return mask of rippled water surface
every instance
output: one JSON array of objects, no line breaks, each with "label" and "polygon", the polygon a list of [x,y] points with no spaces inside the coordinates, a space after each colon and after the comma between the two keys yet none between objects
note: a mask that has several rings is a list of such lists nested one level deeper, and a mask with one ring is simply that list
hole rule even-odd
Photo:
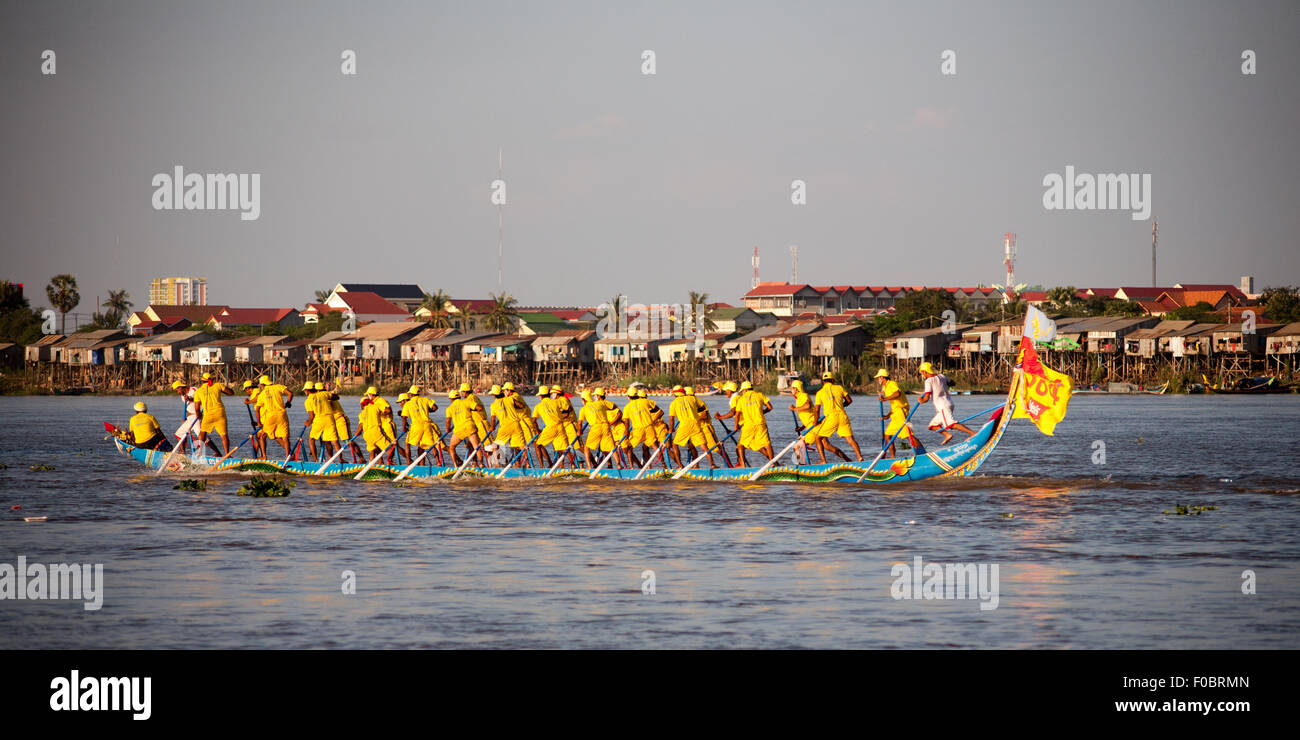
[{"label": "rippled water surface", "polygon": [[[207,491],[185,494],[117,452],[104,439],[102,420],[125,422],[135,398],[0,398],[0,504],[0,561],[103,563],[104,608],[86,612],[78,602],[0,600],[0,648],[817,647],[1300,648],[1300,440],[1300,396],[1245,397],[1074,397],[1068,419],[1049,438],[1017,419],[976,478],[895,486],[601,482],[410,484],[300,479],[287,499],[236,497],[241,475],[213,476]],[[977,600],[894,600],[890,566],[921,556],[925,562],[999,565],[998,608],[980,611]],[[865,447],[879,434],[875,401],[867,396],[850,408]],[[770,418],[778,448],[792,437],[786,398]],[[173,398],[150,398],[151,408],[168,427],[180,415]],[[995,404],[996,396],[960,397],[958,416]],[[1218,506],[1198,516],[1164,515],[1177,504]],[[356,595],[341,593],[342,572],[355,572]],[[1242,594],[1244,570],[1255,571],[1257,594]],[[655,573],[655,594],[642,593],[644,570]],[[241,440],[248,426],[232,413],[233,431]]]}]

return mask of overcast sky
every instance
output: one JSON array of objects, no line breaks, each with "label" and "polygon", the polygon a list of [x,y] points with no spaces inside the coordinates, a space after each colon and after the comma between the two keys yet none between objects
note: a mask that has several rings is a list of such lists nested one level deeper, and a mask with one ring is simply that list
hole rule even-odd
[{"label": "overcast sky", "polygon": [[[759,245],[765,281],[790,278],[789,245],[800,245],[799,279],[811,283],[970,285],[1002,282],[1002,232],[1019,233],[1018,282],[1088,286],[1149,285],[1151,221],[1134,221],[1128,211],[1048,211],[1043,207],[1044,175],[1065,172],[1151,174],[1153,214],[1160,224],[1160,282],[1230,282],[1254,274],[1258,286],[1300,283],[1300,2],[937,3],[479,2],[266,3],[78,2],[0,4],[1,277],[26,283],[36,306],[51,275],[72,272],[81,284],[83,313],[110,288],[126,288],[141,309],[155,275],[207,276],[209,302],[255,307],[298,305],[339,281],[412,282],[470,299],[497,290],[497,209],[489,202],[499,146],[505,151],[505,289],[524,304],[593,305],[621,291],[633,302],[683,301],[691,289],[734,304],[751,283],[751,249]],[[153,177],[179,165],[188,172],[261,174],[261,218],[244,222],[236,211],[155,211]],[[357,76],[340,73],[343,49],[357,52]],[[807,182],[807,205],[791,204],[791,180]],[[57,75],[40,74],[44,49],[56,51]],[[956,75],[940,74],[943,50],[956,52]],[[1257,75],[1242,75],[1242,51],[1256,54]],[[642,51],[655,51],[656,75],[642,75]]]}]

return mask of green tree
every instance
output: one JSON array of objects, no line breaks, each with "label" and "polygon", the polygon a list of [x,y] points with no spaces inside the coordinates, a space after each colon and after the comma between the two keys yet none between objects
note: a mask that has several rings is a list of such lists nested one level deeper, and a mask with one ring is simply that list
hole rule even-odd
[{"label": "green tree", "polygon": [[493,304],[487,314],[487,326],[490,330],[504,332],[510,330],[514,325],[514,321],[518,315],[516,299],[508,294],[498,295],[494,293],[489,294]]},{"label": "green tree", "polygon": [[129,294],[124,288],[120,290],[110,290],[108,298],[103,302],[102,307],[116,312],[123,317],[127,315],[133,306]]},{"label": "green tree", "polygon": [[690,320],[692,329],[696,327],[701,327],[705,333],[716,332],[718,327],[712,316],[714,309],[708,306],[709,293],[689,291]]},{"label": "green tree", "polygon": [[0,281],[0,341],[30,344],[38,340],[41,335],[41,316],[30,308],[30,304],[17,285],[8,281]]},{"label": "green tree", "polygon": [[1300,321],[1300,292],[1294,287],[1284,286],[1266,288],[1260,296],[1259,304],[1265,307],[1265,311],[1270,321],[1280,323],[1288,323]]},{"label": "green tree", "polygon": [[447,306],[451,298],[440,289],[432,293],[425,293],[423,302],[420,307],[430,311],[430,318],[428,322],[433,328],[450,328],[452,323]]},{"label": "green tree", "polygon": [[325,303],[328,298],[333,293],[333,289],[327,289],[325,290],[318,290],[314,291],[315,303]]},{"label": "green tree", "polygon": [[80,296],[75,278],[69,274],[61,274],[53,277],[46,289],[48,298],[52,307],[59,311],[61,315],[61,322],[60,333],[66,333],[66,314],[74,309],[80,303]]},{"label": "green tree", "polygon": [[895,303],[896,315],[905,316],[912,320],[916,320],[932,318],[936,322],[943,322],[945,311],[952,311],[956,314],[957,305],[953,296],[950,292],[933,289],[909,292]]},{"label": "green tree", "polygon": [[1127,301],[1115,299],[1109,299],[1105,304],[1103,312],[1105,316],[1130,317],[1142,316],[1145,313],[1141,305],[1134,301]]},{"label": "green tree", "polygon": [[1047,292],[1047,297],[1057,309],[1066,310],[1070,307],[1078,300],[1077,295],[1077,288],[1074,286],[1059,286],[1053,288]]},{"label": "green tree", "polygon": [[1200,323],[1213,323],[1217,321],[1212,304],[1201,300],[1196,305],[1180,307],[1164,314],[1163,318],[1167,320],[1191,320]]}]

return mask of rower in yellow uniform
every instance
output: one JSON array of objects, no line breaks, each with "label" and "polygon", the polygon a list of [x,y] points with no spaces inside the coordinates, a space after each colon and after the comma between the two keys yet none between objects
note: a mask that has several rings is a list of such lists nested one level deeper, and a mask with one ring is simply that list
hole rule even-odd
[{"label": "rower in yellow uniform", "polygon": [[[649,398],[646,388],[642,387],[637,390],[638,399],[642,400],[645,410],[651,415],[653,440],[651,443],[652,436],[647,435],[647,442],[653,446],[666,446],[671,453],[673,447],[668,443],[671,436],[668,424],[665,420],[665,411],[659,408],[656,402]],[[659,459],[664,468],[668,468],[668,455],[662,453]],[[655,454],[652,449],[649,454]]]},{"label": "rower in yellow uniform", "polygon": [[[311,442],[310,447],[313,462],[319,462],[333,454],[338,443],[337,428],[333,415],[333,411],[323,382],[317,381],[312,384],[308,422],[312,428],[309,434]],[[317,453],[317,442],[321,447]]]},{"label": "rower in yellow uniform", "polygon": [[385,431],[383,423],[382,407],[377,403],[378,393],[376,388],[372,386],[363,395],[361,402],[361,409],[358,419],[366,446],[367,460],[372,459],[395,443],[395,437]]},{"label": "rower in yellow uniform", "polygon": [[675,464],[680,467],[683,461],[677,448],[686,447],[689,461],[696,457],[695,448],[704,444],[704,436],[699,427],[698,408],[694,399],[686,396],[684,388],[680,385],[674,385],[672,391],[674,398],[669,406],[668,415],[672,419],[673,446],[668,449]]},{"label": "rower in yellow uniform", "polygon": [[570,450],[578,438],[581,428],[577,414],[572,403],[565,394],[561,386],[555,384],[549,388],[554,409],[563,427],[563,435],[566,441],[562,449],[556,448],[561,452]]},{"label": "rower in yellow uniform", "polygon": [[418,451],[433,447],[438,438],[434,433],[435,424],[432,417],[438,406],[432,399],[421,395],[421,386],[411,385],[401,412],[402,416],[409,420],[409,430],[407,436],[408,459],[413,460],[420,455]]},{"label": "rower in yellow uniform", "polygon": [[[398,394],[397,401],[398,414],[402,422],[402,435],[407,435],[404,440],[406,460],[409,462],[412,458],[410,457],[409,438],[409,418],[405,410],[405,405],[409,397],[407,392]],[[402,446],[398,445],[398,454],[401,455]]]},{"label": "rower in yellow uniform", "polygon": [[765,416],[773,407],[768,397],[754,389],[750,381],[745,381],[740,385],[739,398],[736,404],[742,423],[741,441],[737,448],[741,467],[746,466],[743,453],[746,449],[762,453],[770,460],[773,454]]},{"label": "rower in yellow uniform", "polygon": [[880,383],[879,399],[890,403],[890,409],[888,415],[882,417],[890,420],[882,438],[882,449],[884,444],[889,443],[888,457],[896,457],[895,443],[888,441],[894,438],[895,433],[905,432],[911,445],[915,448],[919,447],[919,443],[916,439],[910,425],[907,421],[910,407],[905,395],[892,379],[886,369],[880,368],[874,377]]},{"label": "rower in yellow uniform", "polygon": [[517,408],[505,389],[498,385],[492,385],[488,394],[494,398],[489,408],[489,434],[493,434],[496,443],[509,449],[511,455],[516,450],[525,446],[528,440],[524,435],[524,431],[519,422]]},{"label": "rower in yellow uniform", "polygon": [[245,380],[242,389],[246,397],[242,403],[250,407],[254,432],[251,439],[255,457],[264,457],[265,435],[261,427],[258,414],[256,410],[258,406],[257,398],[261,389],[250,380]]},{"label": "rower in yellow uniform", "polygon": [[598,459],[593,461],[592,450],[596,451],[598,456],[607,443],[609,450],[613,450],[613,439],[609,416],[611,411],[621,419],[621,415],[616,406],[606,399],[606,393],[604,387],[598,387],[591,393],[591,400],[582,407],[580,419],[587,423],[587,436],[583,448],[584,457],[589,467],[593,467],[599,463]]},{"label": "rower in yellow uniform", "polygon": [[227,420],[221,395],[233,396],[234,392],[224,384],[215,382],[209,373],[202,374],[202,383],[195,389],[195,399],[201,419],[200,442],[207,442],[209,433],[215,432],[221,438],[223,455],[229,452]]},{"label": "rower in yellow uniform", "polygon": [[790,385],[794,395],[794,401],[789,407],[791,411],[796,411],[799,424],[805,431],[801,438],[805,448],[805,454],[808,446],[813,446],[820,455],[820,463],[825,464],[826,460],[825,450],[828,446],[848,462],[847,456],[827,440],[819,436],[818,429],[820,425],[818,409],[811,396],[806,393],[802,380],[793,380]]},{"label": "rower in yellow uniform", "polygon": [[462,383],[459,388],[460,398],[467,403],[471,412],[479,439],[484,443],[488,442],[489,432],[488,415],[483,403],[473,391],[469,383]]},{"label": "rower in yellow uniform", "polygon": [[708,452],[710,466],[714,468],[718,467],[714,461],[714,453],[715,447],[729,467],[730,465],[729,458],[724,448],[718,444],[718,438],[713,427],[709,411],[705,403],[696,396],[693,386],[687,386],[683,389],[686,396],[696,404],[699,422],[699,427],[704,439],[704,447]]},{"label": "rower in yellow uniform", "polygon": [[[512,382],[506,382],[501,386],[506,395],[507,409],[513,413],[527,444],[531,443],[533,452],[537,455],[538,463],[550,467],[549,456],[543,447],[535,442],[539,437],[539,429],[526,400],[516,389]],[[526,453],[519,463],[526,466],[531,464]]]},{"label": "rower in yellow uniform", "polygon": [[335,452],[342,448],[345,443],[350,446],[354,461],[361,459],[361,451],[353,439],[350,429],[350,421],[341,403],[337,385],[327,393],[329,410],[332,415],[338,442]]},{"label": "rower in yellow uniform", "polygon": [[479,448],[484,442],[485,433],[481,435],[480,419],[477,412],[482,409],[482,404],[470,391],[468,383],[460,385],[459,397],[448,411],[451,428],[451,437],[450,442],[452,466],[459,467],[460,462],[455,448],[463,441],[468,441],[469,447],[468,458],[479,453]]},{"label": "rower in yellow uniform", "polygon": [[392,464],[396,453],[396,427],[393,415],[392,405],[378,393],[378,389],[374,385],[367,389],[366,395],[371,397],[372,403],[376,406],[382,433],[391,441],[392,447],[387,456],[385,462]]},{"label": "rower in yellow uniform", "polygon": [[[621,455],[625,455],[629,464],[640,468],[641,463],[636,454],[631,443],[631,422],[627,415],[627,409],[636,402],[636,389],[628,388],[627,393],[628,401],[623,410],[619,411],[618,417],[611,425],[612,445],[618,445]],[[605,448],[604,453],[610,450]]]},{"label": "rower in yellow uniform", "polygon": [[537,445],[545,453],[544,446],[551,445],[559,454],[566,448],[567,444],[561,423],[553,402],[549,397],[551,388],[547,385],[540,385],[536,391],[539,399],[532,409],[531,416],[534,422],[540,424],[540,433],[537,439]]},{"label": "rower in yellow uniform", "polygon": [[288,423],[287,408],[291,406],[294,394],[286,386],[272,382],[268,376],[264,375],[259,378],[260,390],[257,397],[256,409],[262,432],[267,440],[274,439],[283,447],[287,458],[291,453],[288,441]]},{"label": "rower in yellow uniform", "polygon": [[819,409],[824,418],[818,430],[818,438],[842,458],[847,459],[846,455],[828,441],[831,434],[838,434],[847,441],[855,453],[859,462],[864,460],[852,431],[846,409],[853,402],[850,394],[840,385],[836,383],[832,373],[826,372],[822,374],[823,385],[816,393],[814,403]]},{"label": "rower in yellow uniform", "polygon": [[132,416],[129,422],[129,429],[134,446],[138,448],[149,449],[155,449],[165,452],[171,452],[172,446],[164,435],[155,417],[147,412],[147,405],[143,402],[136,402],[133,408],[137,413]]}]

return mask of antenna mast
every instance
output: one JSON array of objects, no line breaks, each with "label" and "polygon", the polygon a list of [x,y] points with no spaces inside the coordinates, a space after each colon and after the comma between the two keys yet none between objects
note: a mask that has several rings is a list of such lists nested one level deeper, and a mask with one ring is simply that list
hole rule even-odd
[{"label": "antenna mast", "polygon": [[756,288],[760,282],[759,275],[759,250],[757,245],[755,245],[751,262],[752,263],[753,273],[751,288]]},{"label": "antenna mast", "polygon": [[1004,264],[1006,268],[1006,281],[1004,285],[1004,305],[1014,300],[1015,291],[1014,267],[1017,251],[1017,238],[1015,233],[1004,233]]},{"label": "antenna mast", "polygon": [[799,247],[796,245],[792,245],[789,249],[792,261],[791,284],[798,284],[798,253]]},{"label": "antenna mast", "polygon": [[[503,242],[502,234],[503,212],[503,203],[498,203],[498,296],[503,295],[503,280],[502,276],[503,254],[503,250],[502,246]],[[502,149],[498,148],[498,180],[502,180]]]},{"label": "antenna mast", "polygon": [[1152,234],[1152,279],[1151,287],[1157,287],[1157,251],[1158,229],[1158,222],[1153,219]]}]

